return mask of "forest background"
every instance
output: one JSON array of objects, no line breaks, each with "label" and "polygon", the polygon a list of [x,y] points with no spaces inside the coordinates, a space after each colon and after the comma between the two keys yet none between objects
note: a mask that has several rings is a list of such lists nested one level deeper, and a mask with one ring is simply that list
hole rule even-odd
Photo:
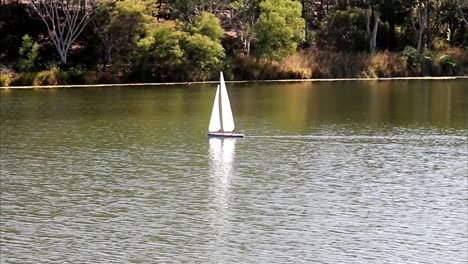
[{"label": "forest background", "polygon": [[468,74],[468,0],[210,0],[0,0],[0,86],[19,85],[37,85],[200,81],[217,79],[219,71],[223,70],[227,79],[242,80],[306,78],[360,78],[426,76],[451,76]]}]

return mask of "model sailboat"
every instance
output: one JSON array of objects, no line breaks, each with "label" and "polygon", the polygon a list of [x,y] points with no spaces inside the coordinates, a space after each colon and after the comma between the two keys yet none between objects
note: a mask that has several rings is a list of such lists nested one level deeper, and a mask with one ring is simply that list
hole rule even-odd
[{"label": "model sailboat", "polygon": [[234,121],[229,99],[226,88],[223,75],[221,71],[220,76],[220,83],[217,88],[212,110],[208,131],[207,136],[210,137],[244,137],[243,134],[234,133],[235,127]]}]

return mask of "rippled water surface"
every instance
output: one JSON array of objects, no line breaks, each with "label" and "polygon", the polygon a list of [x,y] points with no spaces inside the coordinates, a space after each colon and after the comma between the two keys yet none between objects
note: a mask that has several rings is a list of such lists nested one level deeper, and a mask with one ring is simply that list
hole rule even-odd
[{"label": "rippled water surface", "polygon": [[263,84],[227,84],[238,130],[248,136],[244,139],[207,139],[205,135],[215,91],[215,85],[127,88],[28,90],[0,90],[1,145],[0,263],[7,263],[315,263],[467,263],[467,200],[468,161],[467,132],[468,86],[466,80],[452,81],[408,81]]}]

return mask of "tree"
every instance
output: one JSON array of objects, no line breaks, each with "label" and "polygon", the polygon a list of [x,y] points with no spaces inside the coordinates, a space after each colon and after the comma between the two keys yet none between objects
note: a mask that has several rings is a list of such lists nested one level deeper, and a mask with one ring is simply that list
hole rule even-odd
[{"label": "tree", "polygon": [[467,15],[466,15],[468,12],[468,1],[464,0],[457,0],[457,3],[459,14],[462,19],[467,27],[468,27],[468,22]]},{"label": "tree", "polygon": [[139,73],[143,72],[147,75],[150,74],[152,80],[205,80],[215,76],[222,66],[225,55],[221,40],[225,31],[221,28],[219,19],[212,14],[204,12],[197,16],[193,17],[193,24],[186,23],[177,25],[174,21],[170,21],[156,24],[149,36],[140,40],[139,45],[142,50],[140,58]]},{"label": "tree", "polygon": [[221,39],[224,35],[224,31],[221,27],[220,20],[211,13],[203,12],[199,16],[195,17],[193,25],[189,25],[188,32],[190,33],[185,39],[183,44],[187,60],[187,71],[191,73],[188,79],[200,79],[202,80],[209,79],[214,76],[214,73],[218,72],[223,64],[223,60],[225,56],[224,49],[221,43]]},{"label": "tree", "polygon": [[33,41],[29,35],[24,35],[22,39],[23,43],[19,50],[19,58],[17,64],[17,69],[20,71],[24,72],[28,72],[34,69],[35,63],[38,56],[39,45],[35,42]]},{"label": "tree", "polygon": [[236,36],[239,38],[242,43],[244,53],[247,57],[250,56],[251,44],[255,37],[255,33],[254,28],[258,21],[259,13],[259,6],[260,0],[237,0],[232,2],[229,6],[229,15],[227,20],[231,28],[236,32]]},{"label": "tree", "polygon": [[145,34],[145,24],[151,20],[147,14],[147,6],[139,0],[123,0],[119,1],[113,0],[101,1],[98,7],[96,20],[94,26],[101,43],[101,52],[103,55],[105,65],[114,61],[123,61],[130,54],[132,50],[136,49],[139,38]]},{"label": "tree", "polygon": [[[367,0],[365,4],[367,5],[366,15],[367,21],[367,30],[369,37],[369,49],[371,53],[374,53],[377,45],[377,38],[378,28],[380,20],[381,12],[380,13],[381,4],[383,4],[383,0]],[[373,17],[373,27],[371,32],[370,25],[371,17]]]},{"label": "tree", "polygon": [[49,37],[54,44],[59,54],[60,60],[63,64],[67,63],[67,57],[72,45],[92,18],[91,17],[95,10],[94,0],[31,0],[30,6],[33,11],[46,25]]},{"label": "tree", "polygon": [[416,33],[417,48],[417,52],[420,59],[421,61],[423,49],[422,45],[423,41],[423,35],[428,26],[429,1],[430,0],[417,0],[413,11],[413,15],[411,17],[411,22],[413,29]]},{"label": "tree", "polygon": [[366,25],[366,15],[362,9],[352,8],[348,10],[337,10],[331,11],[327,17],[324,25],[321,30],[317,34],[317,40],[319,44],[324,47],[326,46],[333,48],[337,51],[353,52],[354,51],[363,51],[367,50],[368,36],[365,25]]},{"label": "tree", "polygon": [[218,14],[225,10],[229,4],[230,0],[173,0],[171,1],[167,1],[166,8],[170,11],[171,15],[170,17],[176,19],[180,19],[185,22],[192,23],[192,18],[199,16],[204,12],[206,12],[214,14]]},{"label": "tree", "polygon": [[147,74],[151,74],[150,78],[143,76],[139,79],[148,80],[156,80],[160,81],[173,80],[177,80],[178,74],[182,65],[185,64],[185,51],[183,50],[182,43],[186,33],[177,29],[176,23],[173,21],[168,21],[166,22],[156,24],[148,37],[140,40],[139,45],[142,50],[140,53],[141,55],[139,59],[140,63],[138,71]]},{"label": "tree", "polygon": [[218,41],[222,38],[224,34],[224,30],[220,27],[220,20],[212,14],[207,12],[202,12],[199,16],[195,17],[193,25],[190,26],[189,31],[193,34],[200,34],[208,37],[213,40],[218,40]]},{"label": "tree", "polygon": [[298,43],[304,40],[304,30],[305,22],[302,16],[302,7],[300,3],[296,1],[284,0],[266,0],[260,3],[261,12],[258,23],[255,28],[257,38],[256,42],[257,52],[260,57],[265,57],[270,59],[279,60],[290,54],[296,50]]}]

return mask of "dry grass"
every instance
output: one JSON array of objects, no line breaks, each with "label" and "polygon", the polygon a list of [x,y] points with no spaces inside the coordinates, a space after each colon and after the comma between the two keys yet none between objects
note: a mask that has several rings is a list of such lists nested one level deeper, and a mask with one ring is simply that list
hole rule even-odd
[{"label": "dry grass", "polygon": [[401,55],[387,51],[384,51],[373,54],[369,54],[367,60],[367,64],[364,70],[361,72],[359,77],[371,78],[392,77],[405,77],[410,75],[407,69],[406,61]]},{"label": "dry grass", "polygon": [[[313,78],[317,79],[330,78],[377,78],[406,77],[421,76],[421,68],[419,65],[413,69],[407,65],[406,59],[398,52],[383,51],[372,54],[366,53],[342,53],[330,51],[303,50],[286,58],[280,63],[270,63],[277,66],[274,71],[280,71],[279,75],[275,72],[276,78],[281,78],[282,75],[295,76],[298,78]],[[437,51],[436,58],[432,63],[432,75],[437,76],[443,76],[464,75],[468,74],[468,50],[459,48],[452,48],[452,49]],[[281,74],[283,72],[288,74]]]}]

